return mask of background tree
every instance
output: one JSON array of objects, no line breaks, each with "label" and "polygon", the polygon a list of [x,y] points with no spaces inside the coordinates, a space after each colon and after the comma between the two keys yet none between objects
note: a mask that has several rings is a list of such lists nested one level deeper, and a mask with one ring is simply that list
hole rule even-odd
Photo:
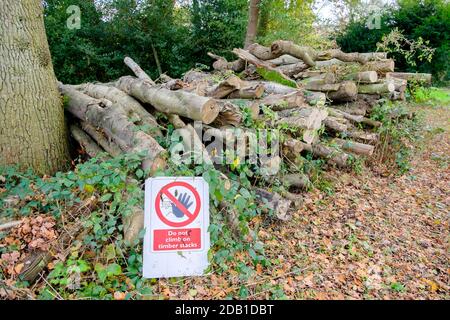
[{"label": "background tree", "polygon": [[244,44],[244,48],[246,48],[255,42],[256,37],[258,28],[258,24],[260,13],[260,8],[261,0],[250,0],[249,11],[249,15],[247,29],[246,36]]},{"label": "background tree", "polygon": [[0,30],[0,59],[1,63],[0,72],[0,165],[13,164],[19,164],[21,168],[31,168],[40,173],[52,173],[67,166],[68,151],[63,108],[58,91],[51,58],[44,27],[42,7],[40,1],[30,0],[1,0],[0,5],[0,19],[2,26]]},{"label": "background tree", "polygon": [[[390,54],[396,61],[396,69],[409,72],[423,72],[432,73],[437,82],[450,81],[450,18],[450,2],[443,0],[399,0],[397,6],[385,11],[381,17],[381,29],[368,29],[366,25],[367,16],[350,23],[345,30],[337,35],[337,43],[344,51],[351,52],[355,51],[362,52],[367,52],[377,50],[377,45],[385,35],[389,34],[394,28],[398,28],[401,33],[409,40],[418,41],[420,37],[425,41],[429,41],[428,46],[436,49],[431,61],[421,60],[417,57],[415,63],[411,64],[400,54]],[[407,46],[402,50],[409,50]]]}]

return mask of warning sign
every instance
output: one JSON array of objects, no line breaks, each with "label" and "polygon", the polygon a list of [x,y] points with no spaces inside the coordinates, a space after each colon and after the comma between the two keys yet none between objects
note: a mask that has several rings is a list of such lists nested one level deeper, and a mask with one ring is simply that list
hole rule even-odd
[{"label": "warning sign", "polygon": [[144,276],[150,278],[186,276],[193,275],[202,275],[204,270],[208,267],[207,253],[209,249],[209,190],[208,185],[202,178],[163,177],[146,180],[145,201],[145,221],[146,233],[144,241]]}]

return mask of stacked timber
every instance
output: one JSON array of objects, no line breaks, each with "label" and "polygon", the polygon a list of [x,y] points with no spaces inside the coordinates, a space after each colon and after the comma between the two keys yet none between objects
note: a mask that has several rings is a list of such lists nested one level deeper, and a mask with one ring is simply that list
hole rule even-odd
[{"label": "stacked timber", "polygon": [[[246,49],[233,49],[236,61],[229,61],[212,53],[207,53],[213,60],[213,72],[191,70],[181,79],[174,79],[164,74],[156,82],[129,56],[123,61],[133,72],[135,76],[125,76],[108,83],[90,83],[75,85],[59,83],[60,92],[68,98],[66,109],[70,119],[70,132],[86,155],[105,159],[125,153],[143,153],[142,169],[148,176],[165,169],[171,160],[167,141],[174,141],[174,131],[182,142],[184,156],[193,158],[196,163],[212,164],[222,172],[224,185],[229,185],[227,175],[232,169],[224,163],[216,163],[221,151],[212,146],[217,142],[234,145],[238,148],[248,148],[255,128],[271,129],[281,133],[279,154],[258,158],[255,163],[262,168],[255,171],[255,191],[258,196],[256,202],[282,220],[289,220],[289,211],[299,198],[291,192],[307,189],[310,184],[307,175],[298,169],[305,154],[324,159],[329,165],[346,169],[354,157],[371,157],[378,140],[377,128],[382,124],[370,118],[370,112],[380,99],[404,99],[407,82],[411,80],[431,81],[427,75],[420,74],[414,75],[394,72],[394,62],[383,53],[345,53],[337,49],[319,51],[281,40],[273,43],[270,48],[255,43]],[[143,227],[143,209],[137,209],[124,220],[125,240],[133,242]],[[275,180],[285,183],[286,191],[280,194],[267,190]],[[238,224],[235,213],[229,212],[229,224]],[[284,163],[288,172],[276,170]],[[220,206],[227,210],[228,205],[224,203]],[[130,183],[138,183],[131,176]]]}]

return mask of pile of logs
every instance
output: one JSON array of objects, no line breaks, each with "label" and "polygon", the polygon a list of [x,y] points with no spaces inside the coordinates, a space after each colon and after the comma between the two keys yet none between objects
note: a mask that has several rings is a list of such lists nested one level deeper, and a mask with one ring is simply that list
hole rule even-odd
[{"label": "pile of logs", "polygon": [[[199,141],[199,137],[192,123],[196,121],[203,123],[203,129],[213,129],[220,138],[229,139],[230,132],[226,128],[239,127],[245,130],[249,129],[248,120],[253,123],[263,123],[264,127],[285,130],[286,139],[282,140],[279,157],[271,161],[285,163],[293,170],[282,176],[272,175],[262,175],[260,180],[269,185],[276,179],[286,184],[287,192],[282,194],[266,191],[261,182],[255,191],[258,196],[257,202],[267,204],[279,219],[289,219],[289,208],[300,198],[292,193],[309,187],[308,175],[298,170],[301,166],[302,154],[309,153],[314,157],[323,159],[328,163],[342,168],[349,167],[350,157],[371,156],[378,139],[376,128],[382,124],[369,118],[371,110],[381,98],[403,99],[408,79],[430,80],[427,75],[394,73],[394,62],[383,53],[346,53],[336,49],[321,52],[286,41],[279,40],[273,43],[270,48],[255,44],[246,49],[232,50],[238,59],[231,62],[212,53],[207,54],[214,59],[214,71],[209,73],[196,70],[188,71],[182,79],[173,79],[164,74],[155,82],[129,57],[124,62],[136,76],[125,76],[113,82],[70,85],[59,83],[60,92],[67,98],[66,110],[70,118],[70,130],[72,136],[90,157],[96,157],[101,154],[105,157],[114,157],[122,153],[145,152],[146,156],[141,167],[151,174],[166,167],[168,163],[168,151],[161,146],[161,141],[167,141],[168,125],[182,130],[183,141]],[[143,208],[136,208],[135,212],[125,219],[125,239],[131,241],[135,240],[143,224]],[[200,140],[200,153],[206,163],[216,155]],[[223,181],[227,183],[227,166],[217,164],[215,168],[224,172]],[[230,224],[236,223],[236,216],[230,213]],[[272,113],[268,120],[266,109]],[[138,183],[131,176],[130,183]]]}]

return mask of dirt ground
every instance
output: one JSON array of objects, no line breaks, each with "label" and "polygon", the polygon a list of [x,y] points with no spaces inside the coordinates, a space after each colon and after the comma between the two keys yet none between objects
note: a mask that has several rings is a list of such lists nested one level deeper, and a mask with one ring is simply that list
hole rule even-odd
[{"label": "dirt ground", "polygon": [[223,298],[234,293],[243,285],[249,290],[248,299],[274,298],[278,287],[282,297],[290,299],[449,299],[449,231],[450,173],[449,169],[450,147],[449,125],[450,111],[449,107],[422,107],[426,114],[425,122],[429,127],[425,138],[415,153],[410,172],[402,176],[384,176],[373,171],[358,175],[335,171],[330,173],[328,178],[334,181],[335,191],[330,195],[318,190],[305,194],[303,208],[295,214],[293,220],[285,224],[275,224],[261,230],[259,234],[273,265],[268,269],[257,268],[258,274],[254,281],[240,282],[237,276],[225,277],[213,275],[206,278],[195,278],[184,281],[181,291],[179,283],[171,283],[163,280],[159,282],[160,292],[170,298],[199,299]]}]

